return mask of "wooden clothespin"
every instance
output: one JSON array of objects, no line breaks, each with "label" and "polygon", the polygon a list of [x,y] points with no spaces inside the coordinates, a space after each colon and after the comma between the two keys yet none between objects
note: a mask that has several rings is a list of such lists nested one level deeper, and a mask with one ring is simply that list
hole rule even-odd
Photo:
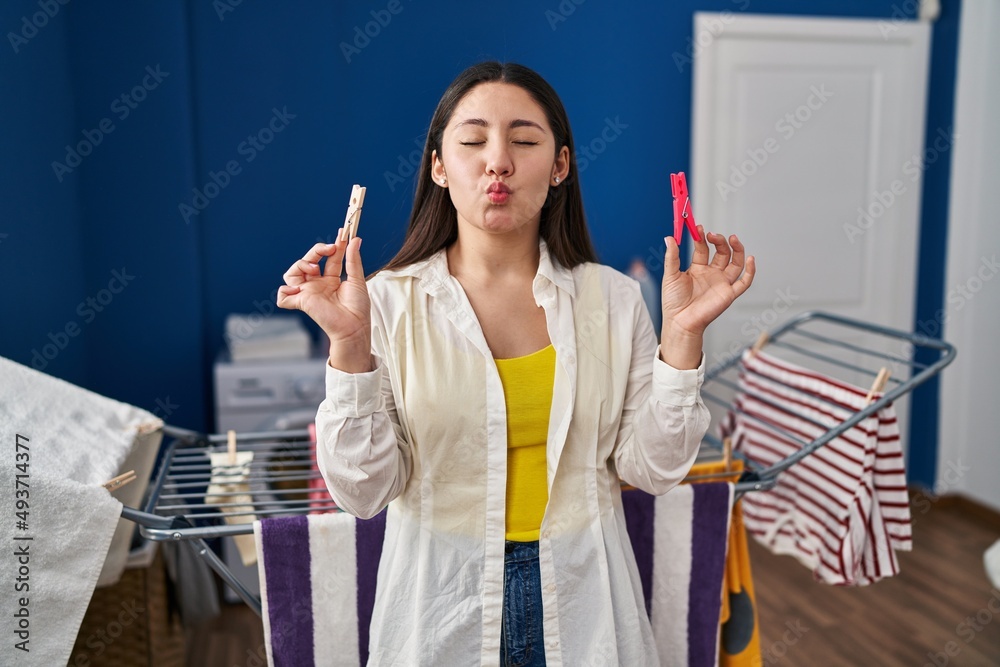
[{"label": "wooden clothespin", "polygon": [[236,434],[235,430],[228,430],[228,442],[227,446],[228,456],[228,461],[229,465],[235,465],[237,460],[236,453]]},{"label": "wooden clothespin", "polygon": [[107,481],[101,485],[110,491],[113,491],[133,481],[137,478],[136,474],[134,470],[130,470]]},{"label": "wooden clothespin", "polygon": [[865,405],[871,403],[874,398],[875,394],[879,393],[883,391],[891,375],[891,373],[888,367],[882,367],[879,371],[865,399]]},{"label": "wooden clothespin", "polygon": [[732,443],[732,441],[730,437],[723,438],[723,460],[725,472],[731,472]]},{"label": "wooden clothespin", "polygon": [[673,201],[674,223],[674,239],[679,246],[682,238],[685,225],[695,241],[701,241],[691,207],[685,172],[670,173]]},{"label": "wooden clothespin", "polygon": [[751,358],[762,349],[769,341],[769,335],[767,331],[762,331],[757,339],[751,348],[750,353]]},{"label": "wooden clothespin", "polygon": [[353,186],[342,234],[342,237],[349,241],[357,236],[357,232],[366,192],[366,188],[356,184]]}]

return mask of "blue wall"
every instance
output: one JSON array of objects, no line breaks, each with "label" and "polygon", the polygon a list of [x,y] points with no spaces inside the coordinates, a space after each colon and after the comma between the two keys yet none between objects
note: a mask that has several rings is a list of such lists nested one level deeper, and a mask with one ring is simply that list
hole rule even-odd
[{"label": "blue wall", "polygon": [[[0,355],[28,364],[34,353],[48,352],[55,360],[41,359],[38,365],[72,382],[87,382],[87,329],[71,328],[78,318],[74,309],[85,298],[83,232],[76,177],[68,177],[58,184],[48,163],[61,156],[60,148],[74,139],[78,131],[75,115],[68,40],[68,23],[64,14],[59,14],[42,29],[24,30],[31,39],[13,44],[6,37],[0,45],[0,258]],[[37,7],[26,2],[0,3],[0,32],[22,31],[21,17]]]},{"label": "blue wall", "polygon": [[[660,252],[672,215],[656,192],[668,192],[667,173],[689,168],[691,67],[675,58],[687,50],[694,10],[890,18],[901,3],[885,0],[637,2],[510,2],[497,11],[478,3],[429,4],[402,0],[363,4],[313,0],[284,3],[109,1],[68,4],[15,53],[9,43],[0,44],[3,170],[0,189],[0,278],[7,287],[0,297],[0,354],[25,363],[71,320],[81,331],[47,365],[45,371],[155,411],[181,427],[211,429],[210,365],[222,344],[222,324],[228,312],[271,312],[272,295],[285,268],[316,240],[329,240],[342,221],[352,182],[368,186],[364,220],[366,269],[372,270],[389,259],[401,243],[413,190],[411,154],[421,142],[436,101],[450,80],[468,64],[489,58],[523,63],[541,72],[562,95],[579,146],[591,144],[611,122],[615,138],[580,169],[589,221],[603,261],[623,269],[632,256]],[[115,128],[59,183],[50,164],[107,117]],[[40,11],[36,0],[17,0],[0,6],[1,32],[18,31],[23,17]],[[147,66],[167,73],[123,119],[125,101],[113,102],[148,77]],[[957,20],[935,27],[934,61],[954,59]],[[952,105],[952,85],[943,81],[930,97],[931,116]],[[77,304],[102,296],[114,298],[89,321],[77,313]],[[260,151],[245,142],[273,122],[282,127]],[[180,212],[180,204],[194,205],[194,188],[214,195],[198,214]],[[134,277],[117,295],[109,293],[109,281],[124,267]],[[380,17],[379,33],[365,41],[357,35]],[[915,446],[934,453],[934,440]],[[221,177],[229,162],[238,173]],[[926,280],[941,283],[934,269]]]},{"label": "blue wall", "polygon": [[[205,342],[201,229],[176,223],[176,204],[194,184],[195,170],[191,92],[190,34],[184,3],[99,2],[68,5],[70,57],[78,134],[106,119],[114,128],[82,163],[77,172],[87,296],[120,288],[120,293],[87,324],[87,388],[156,411],[170,423],[203,425],[208,396],[205,380],[208,357]],[[109,286],[118,271],[118,282]]]},{"label": "blue wall", "polygon": [[[928,107],[926,123],[923,184],[921,207],[921,229],[918,260],[919,272],[916,294],[914,331],[933,337],[943,337],[943,320],[944,294],[951,157],[950,145],[942,151],[942,136],[951,137],[953,133],[954,107],[960,15],[960,3],[943,3],[943,10],[932,31],[932,51],[928,87]],[[939,416],[939,378],[935,377],[914,392],[911,404],[908,474],[909,480],[930,489],[934,488],[937,476],[937,439]],[[919,362],[928,364],[938,360],[931,350],[921,350],[914,357]]]}]

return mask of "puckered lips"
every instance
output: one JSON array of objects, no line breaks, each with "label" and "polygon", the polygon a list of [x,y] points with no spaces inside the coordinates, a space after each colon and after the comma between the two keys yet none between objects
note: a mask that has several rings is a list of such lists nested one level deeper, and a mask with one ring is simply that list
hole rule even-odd
[{"label": "puckered lips", "polygon": [[486,191],[487,196],[492,204],[504,204],[508,200],[512,193],[511,189],[504,183],[500,181],[495,181],[490,184]]}]

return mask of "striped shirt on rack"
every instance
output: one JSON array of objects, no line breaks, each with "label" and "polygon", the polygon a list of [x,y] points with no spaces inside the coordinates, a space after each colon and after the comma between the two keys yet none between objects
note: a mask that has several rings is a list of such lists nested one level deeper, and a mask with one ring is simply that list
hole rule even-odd
[{"label": "striped shirt on rack", "polygon": [[[743,501],[746,528],[755,538],[776,553],[792,555],[812,570],[819,581],[836,585],[865,585],[899,572],[895,551],[913,548],[904,464],[895,410],[890,404],[812,453],[779,475],[775,489],[747,494]],[[798,451],[803,445],[815,441],[865,407],[866,391],[762,353],[744,354],[738,394],[721,428],[723,437],[732,437],[734,448],[762,467],[769,467]]]}]

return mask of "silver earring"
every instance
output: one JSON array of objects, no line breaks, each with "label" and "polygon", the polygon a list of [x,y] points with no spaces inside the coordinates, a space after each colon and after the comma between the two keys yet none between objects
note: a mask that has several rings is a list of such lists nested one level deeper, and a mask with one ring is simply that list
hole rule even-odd
[{"label": "silver earring", "polygon": [[557,175],[554,180],[557,185],[560,181],[560,179]]},{"label": "silver earring", "polygon": [[440,181],[442,185],[446,183],[446,178],[442,177]]}]

